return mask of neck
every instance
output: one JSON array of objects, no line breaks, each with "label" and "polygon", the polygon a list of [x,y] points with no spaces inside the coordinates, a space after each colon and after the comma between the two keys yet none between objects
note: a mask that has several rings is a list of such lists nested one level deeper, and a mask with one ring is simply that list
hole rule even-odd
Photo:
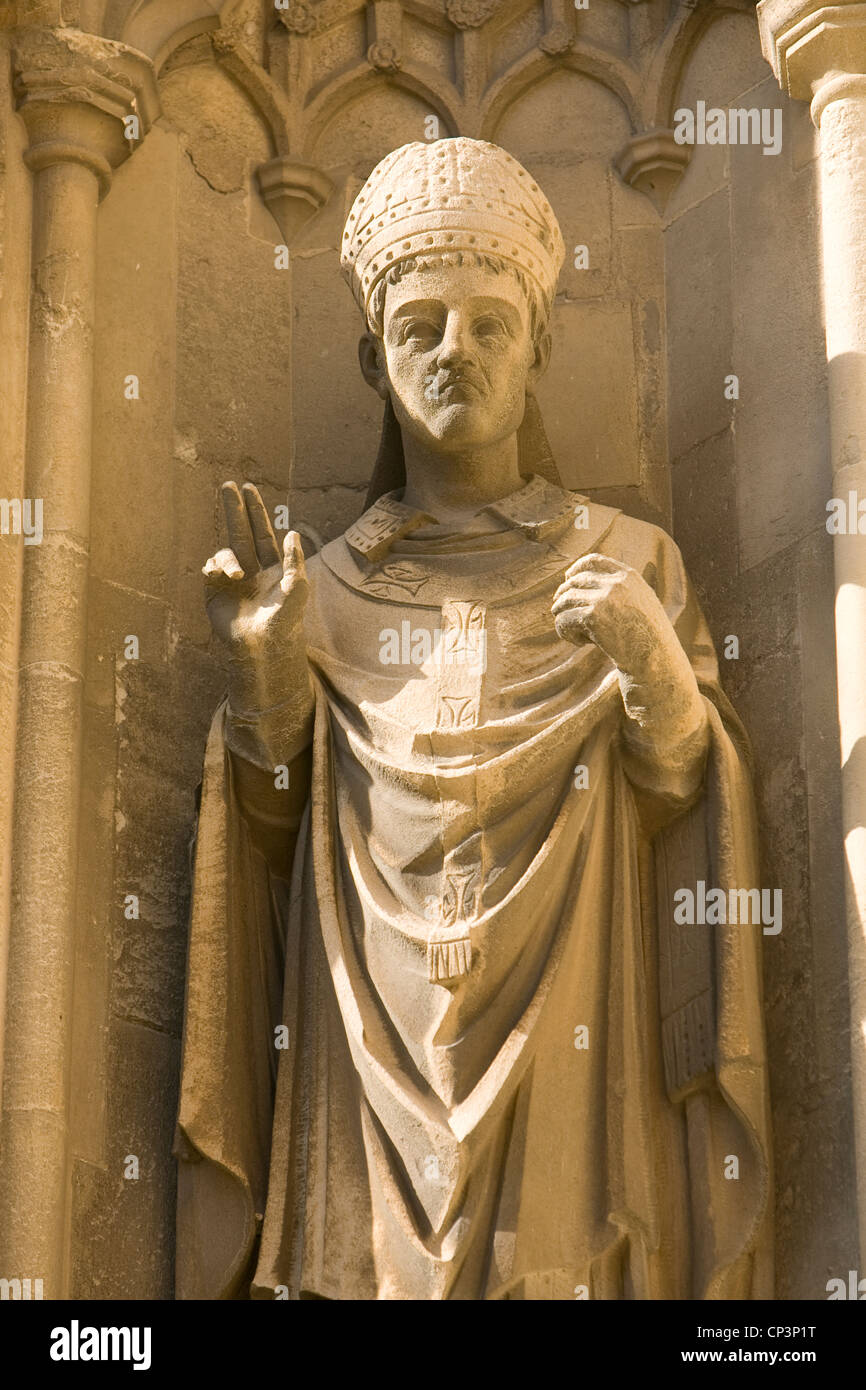
[{"label": "neck", "polygon": [[403,437],[406,483],[403,499],[404,504],[444,520],[465,518],[523,487],[526,482],[519,472],[517,434],[494,444],[446,455],[432,451],[404,432]]}]

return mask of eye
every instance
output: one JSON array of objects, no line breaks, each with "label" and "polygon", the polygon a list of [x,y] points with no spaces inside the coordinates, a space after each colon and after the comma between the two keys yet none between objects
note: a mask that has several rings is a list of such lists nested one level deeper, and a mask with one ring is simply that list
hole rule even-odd
[{"label": "eye", "polygon": [[506,326],[502,320],[494,315],[487,315],[475,322],[474,330],[477,336],[484,338],[505,335],[508,331]]},{"label": "eye", "polygon": [[400,330],[398,341],[402,343],[415,342],[420,344],[437,340],[440,335],[440,327],[430,320],[420,319],[412,319],[404,322]]}]

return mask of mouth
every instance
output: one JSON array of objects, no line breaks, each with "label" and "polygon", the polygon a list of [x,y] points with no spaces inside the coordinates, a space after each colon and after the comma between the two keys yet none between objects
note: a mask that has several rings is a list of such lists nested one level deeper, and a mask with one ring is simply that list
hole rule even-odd
[{"label": "mouth", "polygon": [[482,395],[479,387],[473,382],[464,377],[450,379],[433,391],[434,398],[452,404],[468,402]]}]

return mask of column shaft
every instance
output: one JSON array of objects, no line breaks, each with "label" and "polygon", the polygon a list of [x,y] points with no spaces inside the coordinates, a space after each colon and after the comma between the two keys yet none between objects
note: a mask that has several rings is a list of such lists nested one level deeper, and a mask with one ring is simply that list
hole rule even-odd
[{"label": "column shaft", "polygon": [[[760,0],[757,11],[763,51],[783,89],[796,100],[810,100],[813,120],[820,133],[820,201],[824,300],[828,369],[833,496],[848,504],[851,492],[861,502],[866,500],[866,149],[866,5],[860,0]],[[835,602],[838,702],[841,743],[841,784],[851,1026],[852,1081],[861,1269],[866,1256],[866,535],[859,534],[855,512],[854,526],[834,536]]]},{"label": "column shaft", "polygon": [[2,1271],[9,1277],[43,1278],[45,1297],[61,1297],[67,1175],[67,1120],[78,813],[89,528],[96,216],[99,192],[95,171],[81,163],[63,160],[35,173],[26,487],[28,498],[44,500],[44,540],[25,548],[12,871],[14,930],[10,941],[3,1124],[4,1148],[0,1191]]},{"label": "column shaft", "polygon": [[[847,501],[851,492],[866,501],[866,91],[827,104],[820,117],[823,257],[834,496]],[[857,1136],[861,1251],[866,1252],[866,537],[856,532],[834,536],[838,699],[841,739],[843,821],[849,942],[849,981],[852,1015],[852,1059],[855,1127]]]},{"label": "column shaft", "polygon": [[[17,30],[13,53],[14,87],[30,141],[23,160],[33,172],[33,216],[25,496],[43,506],[43,540],[24,548],[22,584],[11,877],[11,926],[8,966],[0,1164],[0,1278],[42,1279],[45,1298],[66,1296],[64,1256],[69,1234],[69,1093],[71,1084],[86,1084],[86,1059],[71,1067],[72,1010],[90,510],[97,206],[110,187],[112,171],[128,157],[160,112],[151,59],[117,42],[69,27]],[[128,130],[124,122],[131,113],[138,122]]]}]

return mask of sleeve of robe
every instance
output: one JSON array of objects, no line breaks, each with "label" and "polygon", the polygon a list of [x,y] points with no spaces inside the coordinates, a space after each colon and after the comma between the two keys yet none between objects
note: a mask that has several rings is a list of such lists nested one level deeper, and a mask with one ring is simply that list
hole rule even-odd
[{"label": "sleeve of robe", "polygon": [[245,1296],[266,1199],[281,1000],[285,924],[294,847],[309,792],[309,748],[301,750],[288,766],[288,788],[277,789],[273,770],[232,754],[227,744],[228,707],[221,705],[213,720],[206,749],[191,906],[181,1093],[174,1152],[179,1161],[176,1276],[176,1294],[179,1299],[231,1299]]},{"label": "sleeve of robe", "polygon": [[660,595],[693,667],[709,719],[710,739],[701,796],[660,830],[653,843],[659,940],[659,996],[665,1081],[670,1100],[684,1107],[688,1142],[694,1297],[708,1299],[772,1298],[771,1137],[762,996],[762,925],[750,923],[677,925],[673,919],[674,893],[679,887],[694,890],[701,879],[710,888],[747,890],[761,887],[748,738],[719,683],[718,664],[710,633],[676,546],[664,532],[655,531],[656,543],[646,558],[645,576]]}]

